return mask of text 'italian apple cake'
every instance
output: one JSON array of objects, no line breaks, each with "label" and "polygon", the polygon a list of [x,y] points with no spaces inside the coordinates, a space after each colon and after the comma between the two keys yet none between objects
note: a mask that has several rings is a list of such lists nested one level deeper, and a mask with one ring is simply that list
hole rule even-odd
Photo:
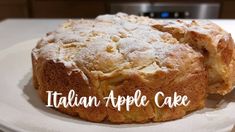
[{"label": "text 'italian apple cake'", "polygon": [[[38,42],[36,47],[32,51],[33,78],[34,84],[38,91],[40,96],[45,103],[49,100],[47,91],[57,91],[66,96],[72,88],[76,93],[78,97],[82,97],[95,96],[102,101],[99,107],[59,107],[58,110],[73,116],[77,116],[83,119],[96,122],[107,121],[115,123],[128,123],[137,122],[141,123],[151,121],[165,121],[180,118],[190,112],[204,107],[204,102],[208,93],[216,93],[224,95],[232,90],[233,76],[233,41],[230,34],[221,29],[219,26],[207,21],[195,21],[187,22],[178,20],[166,21],[162,21],[121,13],[114,15],[103,15],[99,16],[93,20],[70,20],[66,22],[53,32],[50,32]],[[142,94],[146,95],[149,101],[148,105],[139,107],[132,105],[128,111],[124,108],[119,111],[111,105],[105,106],[104,97],[108,96],[112,89],[115,96],[133,96],[136,90],[141,90]],[[160,91],[166,96],[173,97],[175,92],[179,95],[186,95],[190,101],[189,105],[170,108],[168,105],[161,108],[157,107],[154,101],[155,94]],[[161,97],[158,101],[163,102],[165,97]]]}]

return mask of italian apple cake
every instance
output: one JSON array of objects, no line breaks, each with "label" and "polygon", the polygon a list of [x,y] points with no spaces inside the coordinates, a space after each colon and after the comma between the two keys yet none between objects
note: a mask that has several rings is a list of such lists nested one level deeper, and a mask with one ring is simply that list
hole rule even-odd
[{"label": "italian apple cake", "polygon": [[[78,97],[82,97],[95,96],[102,101],[98,107],[64,107],[62,106],[56,109],[70,115],[79,117],[86,120],[95,122],[108,121],[114,123],[142,123],[151,121],[155,122],[171,120],[183,117],[187,113],[191,112],[204,107],[204,102],[208,93],[218,93],[223,95],[232,90],[233,54],[233,41],[230,34],[221,29],[220,27],[210,22],[198,21],[187,22],[183,21],[160,21],[148,18],[120,13],[113,15],[102,15],[92,20],[81,19],[79,20],[68,20],[60,26],[54,31],[50,32],[38,42],[36,46],[32,51],[33,82],[35,87],[38,91],[41,98],[46,104],[48,97],[47,91],[56,91],[67,95],[72,88],[76,92]],[[133,96],[138,88],[147,97],[149,101],[148,105],[139,107],[132,105],[129,111],[123,108],[120,112],[111,105],[105,106],[104,98],[113,90],[115,97],[119,96]],[[168,105],[161,108],[157,107],[154,101],[155,94],[160,91],[166,96],[173,97],[175,92],[180,95],[186,95],[190,101],[189,105],[170,108]],[[164,102],[163,96],[159,101]]]}]

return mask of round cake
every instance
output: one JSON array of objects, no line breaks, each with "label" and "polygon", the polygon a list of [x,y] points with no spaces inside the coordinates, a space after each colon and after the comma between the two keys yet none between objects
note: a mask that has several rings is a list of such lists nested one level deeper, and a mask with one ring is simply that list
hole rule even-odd
[{"label": "round cake", "polygon": [[[48,95],[47,91],[56,91],[67,95],[72,88],[77,93],[78,97],[96,96],[102,103],[97,107],[83,108],[85,107],[60,107],[56,109],[61,112],[87,120],[95,122],[108,121],[114,123],[131,123],[136,122],[140,123],[154,121],[154,122],[171,120],[183,117],[185,114],[204,107],[204,103],[208,87],[208,71],[205,62],[204,52],[199,51],[190,44],[181,41],[171,33],[159,29],[152,25],[158,21],[149,18],[119,13],[115,15],[102,15],[93,20],[70,20],[61,25],[58,29],[49,33],[39,41],[37,45],[32,51],[33,79],[34,85],[37,89],[42,100],[46,103],[48,100]],[[112,89],[115,96],[133,96],[137,89],[147,96],[149,101],[148,105],[139,107],[132,105],[128,111],[124,108],[119,111],[111,105],[105,106],[105,102],[102,99],[107,96]],[[163,92],[165,96],[174,97],[174,93],[187,96],[190,101],[189,105],[171,108],[168,106],[161,108],[157,107],[154,101],[155,94],[160,91]],[[164,98],[159,98],[160,102],[164,102]]]}]

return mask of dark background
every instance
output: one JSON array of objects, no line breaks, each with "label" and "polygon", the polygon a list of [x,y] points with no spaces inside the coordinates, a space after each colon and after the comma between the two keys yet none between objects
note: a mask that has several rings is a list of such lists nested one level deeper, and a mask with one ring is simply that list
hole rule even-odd
[{"label": "dark background", "polygon": [[101,14],[109,13],[109,7],[110,3],[115,2],[176,2],[174,3],[181,2],[191,3],[195,2],[199,3],[200,2],[208,2],[206,3],[215,2],[219,2],[221,6],[220,7],[220,11],[219,18],[225,18],[223,19],[231,18],[235,18],[235,0],[118,0],[64,0],[0,0],[0,20],[7,18],[82,18],[80,17],[87,18],[91,18]]}]

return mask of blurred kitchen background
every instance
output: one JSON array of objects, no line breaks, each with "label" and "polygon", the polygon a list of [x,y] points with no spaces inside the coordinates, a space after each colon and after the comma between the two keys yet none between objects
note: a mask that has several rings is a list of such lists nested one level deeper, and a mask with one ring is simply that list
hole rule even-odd
[{"label": "blurred kitchen background", "polygon": [[217,18],[226,19],[235,18],[235,0],[0,0],[0,20],[8,18],[93,18],[98,15],[103,14],[109,13],[124,12],[131,14],[143,15],[155,18]]}]

